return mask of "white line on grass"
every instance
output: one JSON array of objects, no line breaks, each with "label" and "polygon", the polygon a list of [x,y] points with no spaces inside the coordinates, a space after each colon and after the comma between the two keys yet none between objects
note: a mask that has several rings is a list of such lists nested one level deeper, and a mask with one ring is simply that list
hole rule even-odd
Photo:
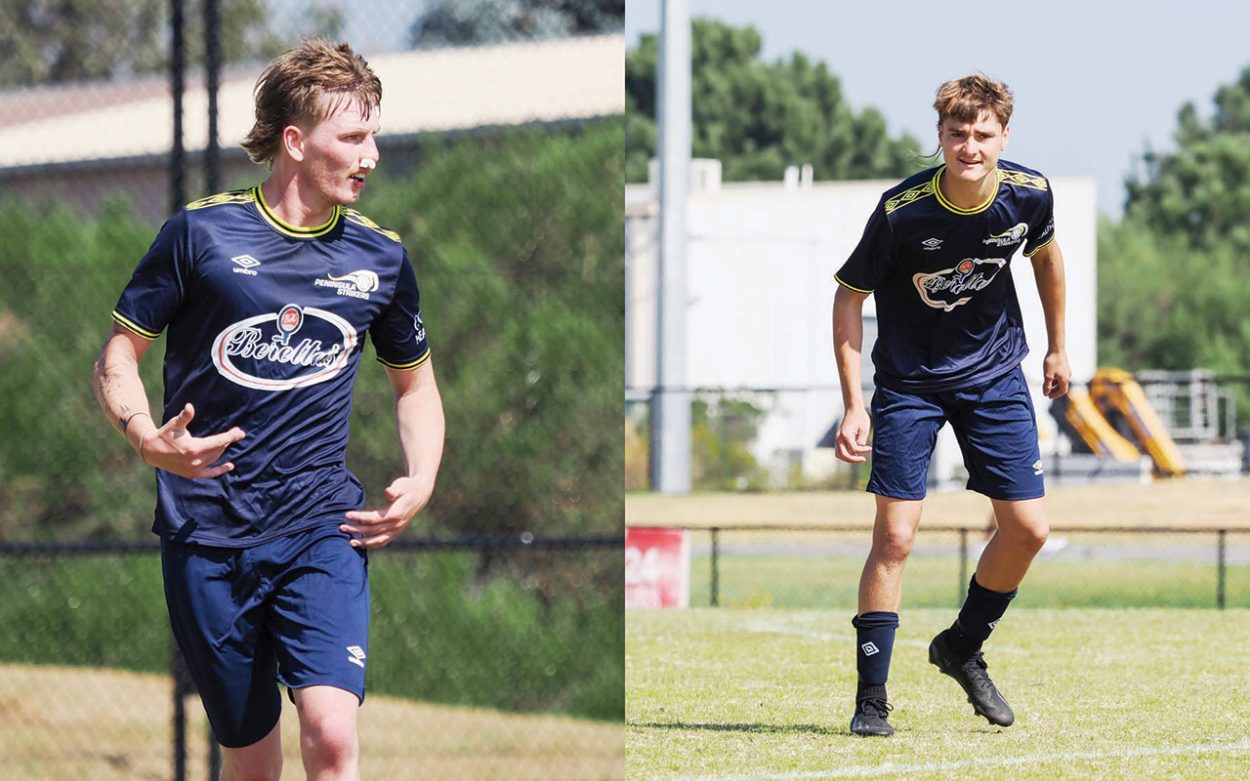
[{"label": "white line on grass", "polygon": [[781,773],[767,773],[725,776],[682,776],[677,781],[804,781],[808,780],[931,773],[972,768],[976,769],[1015,766],[1054,762],[1171,755],[1197,753],[1214,753],[1250,751],[1250,739],[1235,743],[1199,744],[1158,748],[1144,748],[1109,751],[1066,752],[998,758],[973,759],[945,762],[901,764],[888,763],[866,766],[854,766],[825,771],[812,771]]},{"label": "white line on grass", "polygon": [[[843,630],[837,629],[818,631],[802,627],[793,623],[763,619],[749,619],[739,625],[745,630],[753,633],[776,634],[826,642],[845,642],[849,644],[856,637],[852,629]],[[906,647],[927,649],[932,638],[925,637],[919,639],[899,638],[895,639],[895,647]],[[1020,648],[1010,645],[996,644],[992,647],[994,653],[1012,654],[1022,652]]]}]

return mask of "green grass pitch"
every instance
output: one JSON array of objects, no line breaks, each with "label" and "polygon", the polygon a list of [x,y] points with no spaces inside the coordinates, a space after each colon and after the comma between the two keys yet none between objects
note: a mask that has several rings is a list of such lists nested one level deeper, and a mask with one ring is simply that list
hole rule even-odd
[{"label": "green grass pitch", "polygon": [[1017,713],[1016,725],[1002,730],[975,716],[957,684],[927,663],[928,640],[953,619],[955,607],[903,609],[889,686],[896,734],[889,738],[859,738],[848,733],[855,681],[851,610],[693,608],[685,611],[628,611],[626,638],[626,765],[628,779],[779,781],[844,778],[941,779],[1244,779],[1250,774],[1250,610],[1050,608],[1014,606],[985,648],[991,674]]}]

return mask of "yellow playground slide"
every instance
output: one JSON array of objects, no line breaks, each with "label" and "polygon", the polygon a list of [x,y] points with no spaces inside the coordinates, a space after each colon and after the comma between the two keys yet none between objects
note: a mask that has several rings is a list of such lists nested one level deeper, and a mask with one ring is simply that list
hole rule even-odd
[{"label": "yellow playground slide", "polygon": [[[1185,473],[1182,456],[1163,423],[1150,405],[1141,387],[1128,371],[1113,368],[1098,369],[1091,381],[1088,401],[1104,409],[1113,409],[1123,414],[1137,439],[1152,458],[1157,472],[1164,475],[1180,476]],[[1074,399],[1068,410],[1078,407],[1079,403]],[[1104,418],[1103,424],[1115,434]],[[1130,444],[1117,434],[1123,444]],[[1096,453],[1100,451],[1091,444]]]},{"label": "yellow playground slide", "polygon": [[1110,425],[1083,388],[1072,386],[1067,395],[1068,403],[1063,416],[1094,454],[1105,457],[1111,457],[1118,461],[1132,462],[1140,458],[1141,453],[1133,444],[1123,437]]}]

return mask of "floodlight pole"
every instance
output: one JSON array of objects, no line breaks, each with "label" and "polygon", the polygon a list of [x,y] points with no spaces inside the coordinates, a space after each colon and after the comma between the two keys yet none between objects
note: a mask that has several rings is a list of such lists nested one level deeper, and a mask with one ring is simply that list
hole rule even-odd
[{"label": "floodlight pole", "polygon": [[688,494],[691,486],[691,394],[685,373],[687,288],[686,284],[687,204],[691,150],[691,32],[686,0],[663,0],[657,80],[658,95],[657,108],[660,212],[659,275],[657,318],[657,383],[652,400],[651,451],[651,483],[654,490],[667,494]]}]

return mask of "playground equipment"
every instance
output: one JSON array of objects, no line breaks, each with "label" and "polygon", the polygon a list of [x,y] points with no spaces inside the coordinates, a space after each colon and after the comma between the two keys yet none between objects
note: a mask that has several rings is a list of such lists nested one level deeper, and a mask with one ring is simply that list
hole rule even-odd
[{"label": "playground equipment", "polygon": [[1060,417],[1071,433],[1076,435],[1093,453],[1123,461],[1134,461],[1141,455],[1137,447],[1113,427],[1106,416],[1121,415],[1137,442],[1153,460],[1156,472],[1162,475],[1179,476],[1186,474],[1183,459],[1167,428],[1153,409],[1140,385],[1129,372],[1115,368],[1105,368],[1097,370],[1089,385],[1088,393],[1078,387],[1070,389],[1066,406]]}]

